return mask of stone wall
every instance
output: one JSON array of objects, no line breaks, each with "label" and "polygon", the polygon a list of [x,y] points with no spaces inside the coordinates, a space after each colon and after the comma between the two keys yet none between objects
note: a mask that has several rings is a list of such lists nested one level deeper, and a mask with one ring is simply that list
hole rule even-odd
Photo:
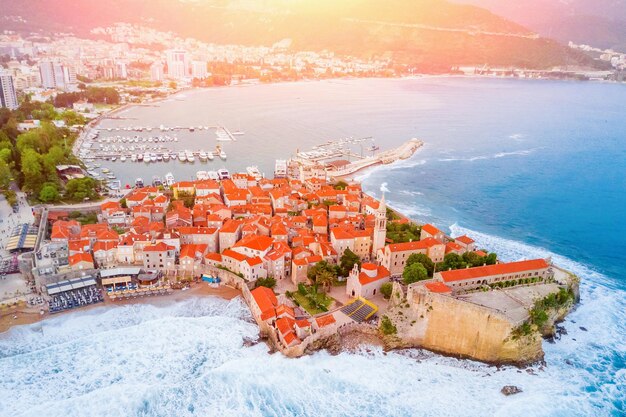
[{"label": "stone wall", "polygon": [[406,298],[388,311],[388,315],[398,330],[396,335],[385,338],[386,345],[391,348],[410,347],[421,347],[438,352],[464,357],[469,357],[486,362],[503,363],[520,363],[536,361],[543,357],[541,339],[538,334],[517,338],[510,337],[513,329],[521,323],[514,323],[505,315],[479,305],[466,302],[447,295],[432,293],[419,286],[409,290]]}]

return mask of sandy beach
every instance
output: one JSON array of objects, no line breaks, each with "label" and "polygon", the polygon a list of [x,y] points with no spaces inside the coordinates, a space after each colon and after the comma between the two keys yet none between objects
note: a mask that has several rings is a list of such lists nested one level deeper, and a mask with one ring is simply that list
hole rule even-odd
[{"label": "sandy beach", "polygon": [[213,288],[204,282],[192,283],[192,286],[186,290],[174,290],[171,294],[160,296],[147,296],[114,301],[106,296],[104,302],[90,305],[82,308],[73,309],[54,314],[47,313],[41,314],[38,307],[17,307],[0,313],[0,333],[4,333],[14,326],[25,325],[31,324],[55,316],[71,312],[84,311],[94,308],[105,306],[110,306],[134,304],[144,304],[161,305],[165,303],[178,302],[193,297],[211,296],[218,297],[229,300],[241,295],[240,291],[234,288],[223,285],[217,288]]}]

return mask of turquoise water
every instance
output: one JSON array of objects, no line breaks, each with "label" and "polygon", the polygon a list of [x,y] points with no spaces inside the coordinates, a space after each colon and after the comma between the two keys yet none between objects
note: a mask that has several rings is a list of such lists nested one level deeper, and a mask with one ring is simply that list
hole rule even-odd
[{"label": "turquoise water", "polygon": [[[626,411],[626,265],[625,248],[626,159],[625,86],[609,84],[450,78],[427,78],[411,80],[366,80],[268,85],[191,92],[156,106],[128,110],[124,115],[138,120],[105,122],[109,125],[199,125],[220,123],[247,131],[236,143],[227,143],[228,161],[220,164],[234,171],[254,164],[270,174],[275,159],[333,138],[374,136],[381,148],[393,147],[414,136],[423,139],[427,145],[410,160],[358,174],[368,192],[379,195],[384,188],[389,203],[417,220],[431,221],[455,234],[469,233],[483,246],[506,260],[551,256],[555,262],[581,276],[581,303],[563,324],[569,333],[555,344],[544,342],[545,367],[533,366],[535,375],[510,367],[497,368],[470,361],[451,359],[418,350],[385,354],[376,349],[332,356],[322,352],[296,361],[268,354],[263,344],[247,348],[243,342],[257,333],[243,304],[207,298],[162,307],[130,306],[75,313],[11,330],[0,338],[0,415],[45,416],[204,416],[208,415],[445,416],[622,416]],[[117,163],[109,164],[120,177],[161,175],[170,170],[181,180],[211,166]],[[214,147],[214,138],[196,133],[181,135],[180,148]],[[500,394],[501,386],[514,384],[525,391],[509,398]]]}]

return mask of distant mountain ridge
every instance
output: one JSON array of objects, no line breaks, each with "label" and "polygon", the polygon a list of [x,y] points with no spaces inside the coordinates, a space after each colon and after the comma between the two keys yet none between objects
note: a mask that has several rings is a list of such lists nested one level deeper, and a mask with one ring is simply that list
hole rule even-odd
[{"label": "distant mountain ridge", "polygon": [[470,4],[485,8],[534,30],[546,36],[565,42],[572,41],[579,44],[584,43],[603,48],[612,48],[619,51],[626,52],[626,0],[469,0],[451,0],[457,3]]},{"label": "distant mountain ridge", "polygon": [[309,50],[331,50],[338,53],[364,57],[393,57],[394,61],[433,69],[459,65],[515,66],[533,68],[548,68],[559,65],[596,66],[595,62],[586,56],[548,39],[533,39],[533,33],[521,25],[513,23],[479,7],[455,4],[442,0],[345,0],[202,0],[109,0],[105,2],[86,0],[0,0],[0,9],[6,15],[21,15],[28,19],[28,23],[10,29],[74,32],[85,37],[93,27],[109,25],[116,22],[125,22],[141,24],[210,42],[258,45],[270,45],[286,38],[292,39],[294,49]]}]

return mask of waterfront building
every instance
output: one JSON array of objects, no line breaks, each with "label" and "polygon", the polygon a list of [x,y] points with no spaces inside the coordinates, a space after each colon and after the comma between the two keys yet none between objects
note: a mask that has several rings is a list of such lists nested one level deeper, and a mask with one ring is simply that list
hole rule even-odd
[{"label": "waterfront building", "polygon": [[467,291],[476,289],[491,284],[508,282],[513,285],[523,284],[532,281],[539,281],[543,282],[552,278],[554,273],[549,263],[544,259],[529,260],[470,268],[437,272],[434,275],[434,280],[445,284],[453,293],[461,291]]},{"label": "waterfront building", "polygon": [[0,72],[0,107],[4,107],[12,110],[17,109],[19,105],[16,92],[14,81],[14,77],[7,72]]},{"label": "waterfront building", "polygon": [[208,74],[207,66],[207,62],[203,61],[192,61],[191,66],[192,78],[202,79],[207,78]]},{"label": "waterfront building", "polygon": [[155,61],[150,67],[150,77],[151,81],[156,82],[161,82],[165,79],[164,72],[164,66],[162,62],[160,61]]},{"label": "waterfront building", "polygon": [[431,224],[426,224],[422,226],[420,236],[420,240],[423,240],[427,238],[433,238],[438,241],[443,243],[446,241],[446,237],[445,233],[440,230],[436,227]]},{"label": "waterfront building", "polygon": [[160,242],[154,245],[148,245],[143,248],[143,264],[146,269],[170,269],[174,268],[176,257],[175,247],[168,245],[163,242]]}]

